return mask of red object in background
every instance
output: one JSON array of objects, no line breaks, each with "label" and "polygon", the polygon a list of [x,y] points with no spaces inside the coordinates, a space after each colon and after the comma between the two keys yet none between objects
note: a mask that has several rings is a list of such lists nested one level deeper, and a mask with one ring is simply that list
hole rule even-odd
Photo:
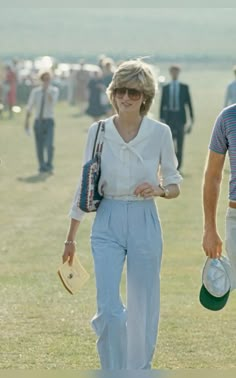
[{"label": "red object in background", "polygon": [[6,77],[6,82],[9,86],[9,89],[7,95],[7,104],[11,106],[15,105],[16,103],[16,96],[17,82],[17,78],[15,73],[12,69],[8,68],[7,70]]}]

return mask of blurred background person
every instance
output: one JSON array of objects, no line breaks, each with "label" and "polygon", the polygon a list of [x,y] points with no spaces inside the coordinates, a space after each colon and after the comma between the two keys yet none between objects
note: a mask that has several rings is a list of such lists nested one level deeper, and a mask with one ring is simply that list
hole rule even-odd
[{"label": "blurred background person", "polygon": [[98,57],[98,63],[97,63],[100,69],[103,70],[104,60],[106,59],[106,55],[104,54],[100,54]]},{"label": "blurred background person", "polygon": [[103,82],[106,88],[108,88],[109,84],[111,83],[113,75],[115,71],[115,64],[113,60],[113,59],[106,57],[103,61],[102,69],[103,75]]},{"label": "blurred background person", "polygon": [[19,82],[19,78],[20,66],[21,63],[17,57],[16,57],[12,59],[12,63],[11,67],[14,72],[15,72],[17,83]]},{"label": "blurred background person", "polygon": [[115,113],[114,112],[113,108],[107,96],[106,91],[112,80],[113,75],[115,70],[115,64],[112,58],[107,57],[105,58],[104,58],[102,62],[103,82],[104,87],[102,92],[101,93],[101,102],[105,109],[106,115],[108,117]]},{"label": "blurred background person", "polygon": [[4,74],[4,70],[1,60],[0,62],[0,118],[2,118],[2,113],[4,105],[3,106],[4,101],[3,96],[3,90]]},{"label": "blurred background person", "polygon": [[106,114],[106,107],[102,104],[101,99],[101,95],[104,90],[104,87],[102,74],[101,70],[94,72],[94,76],[90,79],[88,86],[89,92],[89,98],[88,107],[86,111],[86,114],[92,117],[93,117],[94,121],[95,121],[99,120],[102,116]]},{"label": "blurred background person", "polygon": [[86,69],[84,60],[80,60],[80,65],[78,71],[77,71],[75,76],[76,82],[76,101],[79,107],[79,113],[80,115],[84,114],[88,103],[88,86],[90,79],[90,73]]},{"label": "blurred background person", "polygon": [[4,84],[5,98],[5,103],[7,108],[9,112],[9,119],[12,118],[13,114],[13,106],[16,105],[16,101],[17,83],[17,76],[15,71],[9,63],[6,67],[6,72]]},{"label": "blurred background person", "polygon": [[225,98],[224,107],[226,107],[228,106],[236,103],[236,64],[233,68],[233,70],[235,78],[227,87],[226,92]]},{"label": "blurred background person", "polygon": [[72,67],[69,72],[69,74],[67,80],[67,100],[69,105],[74,106],[76,102],[75,100],[76,84],[76,72]]},{"label": "blurred background person", "polygon": [[[194,119],[192,104],[188,85],[182,83],[178,80],[180,72],[180,67],[177,65],[171,65],[169,69],[170,74],[172,81],[168,84],[163,86],[161,98],[160,111],[160,119],[168,125],[170,126],[172,132],[172,136],[175,143],[176,154],[178,161],[178,169],[182,169],[183,155],[183,151],[184,139],[185,133],[189,133],[191,132]],[[191,122],[187,126],[187,115],[186,110],[188,110]]]},{"label": "blurred background person", "polygon": [[35,108],[35,113],[34,130],[37,156],[39,165],[39,173],[47,172],[48,173],[53,174],[53,166],[54,148],[53,144],[54,138],[54,108],[59,95],[59,89],[56,87],[51,85],[51,72],[47,70],[44,70],[39,73],[39,77],[41,81],[41,85],[33,89],[32,90],[29,97],[26,116],[25,125],[26,132],[29,132],[29,121],[33,108]]},{"label": "blurred background person", "polygon": [[2,114],[3,108],[4,107],[3,104],[3,97],[2,84],[0,80],[0,120],[2,118]]}]

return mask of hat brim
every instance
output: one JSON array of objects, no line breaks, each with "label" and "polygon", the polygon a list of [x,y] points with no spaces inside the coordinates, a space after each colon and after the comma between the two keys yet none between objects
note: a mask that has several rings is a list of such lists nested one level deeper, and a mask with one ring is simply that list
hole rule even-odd
[{"label": "hat brim", "polygon": [[226,304],[228,300],[230,292],[230,290],[227,291],[227,293],[220,297],[216,297],[210,294],[203,284],[200,291],[199,300],[203,307],[212,311],[218,311],[222,309]]}]

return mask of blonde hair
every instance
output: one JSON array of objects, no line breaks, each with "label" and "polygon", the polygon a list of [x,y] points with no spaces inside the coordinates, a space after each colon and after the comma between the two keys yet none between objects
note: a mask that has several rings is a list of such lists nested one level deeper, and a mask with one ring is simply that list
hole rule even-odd
[{"label": "blonde hair", "polygon": [[106,92],[111,103],[118,113],[117,105],[115,99],[115,88],[129,87],[137,89],[142,92],[144,97],[144,101],[140,108],[140,115],[146,115],[151,107],[156,91],[156,83],[154,75],[150,66],[141,60],[137,59],[138,60],[132,60],[121,63],[117,69],[114,74],[111,82]]}]

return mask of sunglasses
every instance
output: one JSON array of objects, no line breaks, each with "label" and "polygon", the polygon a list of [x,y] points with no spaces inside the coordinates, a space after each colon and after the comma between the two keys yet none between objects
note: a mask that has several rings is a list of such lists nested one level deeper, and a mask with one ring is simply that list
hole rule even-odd
[{"label": "sunglasses", "polygon": [[115,96],[119,98],[123,98],[126,93],[127,93],[130,100],[132,100],[136,101],[140,99],[142,94],[142,92],[136,89],[132,88],[129,88],[123,87],[121,88],[116,88],[114,91]]}]

